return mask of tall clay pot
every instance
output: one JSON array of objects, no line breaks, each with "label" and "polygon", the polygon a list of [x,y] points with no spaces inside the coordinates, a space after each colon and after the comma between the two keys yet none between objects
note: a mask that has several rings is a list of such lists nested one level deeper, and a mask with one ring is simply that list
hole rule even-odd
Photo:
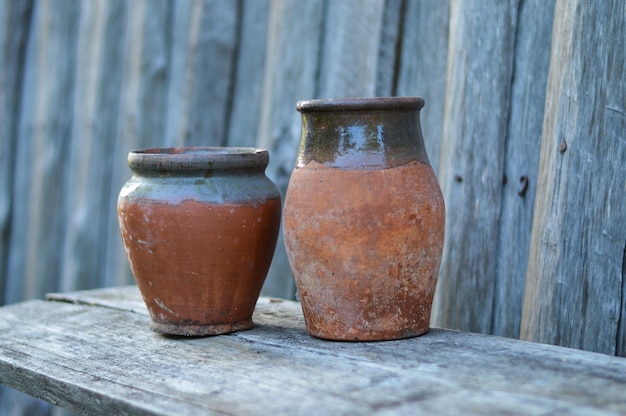
[{"label": "tall clay pot", "polygon": [[433,296],[442,256],[445,216],[443,199],[437,180],[426,155],[419,120],[419,111],[425,103],[421,98],[394,98],[333,99],[301,101],[296,104],[302,115],[302,134],[297,162],[291,177],[285,200],[283,226],[286,250],[299,292],[307,330],[313,336],[327,339],[365,341],[397,339],[421,335],[428,330]]},{"label": "tall clay pot", "polygon": [[264,174],[269,158],[268,151],[258,149],[189,147],[185,148],[150,149],[130,152],[128,159],[133,175],[121,190],[118,201],[118,215],[121,234],[133,274],[151,317],[150,329],[166,334],[199,336],[223,334],[251,328],[253,311],[268,271],[275,247],[280,223],[281,205],[279,190]]}]

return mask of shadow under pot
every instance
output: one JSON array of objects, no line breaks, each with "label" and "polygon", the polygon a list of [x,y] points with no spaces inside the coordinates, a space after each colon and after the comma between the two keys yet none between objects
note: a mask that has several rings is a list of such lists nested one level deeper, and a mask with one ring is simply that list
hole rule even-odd
[{"label": "shadow under pot", "polygon": [[307,330],[313,336],[335,340],[361,341],[390,340],[417,336],[428,331],[434,293],[443,250],[445,214],[443,197],[435,175],[428,161],[420,127],[419,112],[425,101],[416,97],[308,100],[298,102],[297,108],[302,115],[302,133],[297,163],[291,176],[285,200],[283,226],[286,250],[299,292]]},{"label": "shadow under pot", "polygon": [[199,336],[223,334],[253,328],[252,316],[274,253],[280,224],[281,204],[279,189],[264,173],[270,157],[266,150],[250,148],[184,147],[135,150],[129,153],[128,160],[132,175],[120,191],[117,208],[120,231],[132,272],[151,317],[150,328],[157,332],[174,335]]}]

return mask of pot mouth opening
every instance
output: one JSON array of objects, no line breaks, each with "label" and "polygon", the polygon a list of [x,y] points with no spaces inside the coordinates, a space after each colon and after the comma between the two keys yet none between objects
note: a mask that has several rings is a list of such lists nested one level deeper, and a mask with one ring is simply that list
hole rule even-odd
[{"label": "pot mouth opening", "polygon": [[178,147],[151,148],[131,150],[130,154],[143,155],[151,155],[157,157],[161,155],[169,158],[177,155],[181,155],[181,158],[185,158],[197,156],[202,158],[213,157],[219,157],[222,155],[248,155],[266,152],[266,150],[257,148],[247,147],[220,147],[198,146],[182,146]]},{"label": "pot mouth opening", "polygon": [[419,97],[360,97],[356,98],[335,98],[319,99],[301,100],[297,102],[296,107],[297,111],[302,112],[319,112],[342,111],[368,111],[375,110],[398,111],[416,111],[422,109],[425,104],[424,99]]},{"label": "pot mouth opening", "polygon": [[128,162],[131,169],[144,172],[156,171],[161,172],[175,172],[212,171],[238,169],[264,170],[269,161],[269,152],[264,149],[248,147],[230,147],[184,146],[183,147],[151,148],[132,150],[128,155]]}]

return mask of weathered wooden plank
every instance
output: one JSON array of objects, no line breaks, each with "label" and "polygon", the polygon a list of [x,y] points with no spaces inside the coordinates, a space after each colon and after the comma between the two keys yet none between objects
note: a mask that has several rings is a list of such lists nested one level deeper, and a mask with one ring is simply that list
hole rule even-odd
[{"label": "weathered wooden plank", "polygon": [[514,48],[519,1],[492,2],[458,0],[450,2],[450,34],[444,126],[439,169],[439,178],[446,205],[446,233],[443,258],[432,321],[439,326],[489,333],[492,323],[497,254],[498,228],[509,102],[513,62],[512,52]]},{"label": "weathered wooden plank", "polygon": [[269,22],[269,0],[244,0],[241,10],[241,19],[238,52],[237,58],[236,75],[234,80],[231,112],[227,115],[229,119],[228,124],[228,135],[227,144],[231,146],[241,146],[256,147],[258,139],[258,127],[260,123],[263,88],[263,82],[265,75],[266,48]]},{"label": "weathered wooden plank", "polygon": [[227,116],[231,110],[232,86],[234,79],[238,40],[237,22],[239,2],[225,2],[217,0],[187,0],[174,3],[174,16],[170,56],[171,62],[168,97],[166,141],[170,145],[226,145],[228,131]]},{"label": "weathered wooden plank", "polygon": [[[11,237],[11,224],[13,215],[14,181],[16,166],[16,150],[19,139],[18,130],[22,97],[26,49],[34,4],[32,0],[0,2],[0,305],[5,304],[5,290],[8,280],[8,264],[9,252],[13,249]],[[0,414],[5,415],[13,414],[20,409],[28,409],[33,415],[45,413],[51,406],[47,403],[43,402],[4,386],[0,386]]]},{"label": "weathered wooden plank", "polygon": [[111,198],[111,171],[115,164],[114,157],[117,138],[118,105],[120,100],[123,68],[124,39],[118,35],[124,31],[126,20],[126,1],[99,0],[83,4],[79,18],[75,89],[76,98],[72,112],[72,124],[69,161],[65,169],[68,173],[69,191],[65,196],[68,201],[68,218],[63,249],[59,254],[62,260],[61,290],[81,289],[99,287],[106,281],[105,272],[107,239],[102,237],[108,233],[110,213],[115,211],[115,200]]},{"label": "weathered wooden plank", "polygon": [[147,327],[147,314],[125,311],[123,305],[140,299],[136,288],[120,288],[121,303],[113,308],[92,305],[100,297],[108,304],[115,304],[113,291],[84,293],[88,305],[67,304],[59,302],[32,301],[0,308],[0,381],[81,413],[98,414],[340,414],[411,414],[422,413],[453,414],[543,414],[553,412],[572,414],[619,414],[626,411],[626,361],[619,358],[571,349],[464,332],[434,329],[422,337],[399,341],[370,343],[338,343],[315,339],[305,332],[300,306],[296,302],[261,299],[254,316],[256,328],[231,335],[208,338],[170,338],[153,333]]},{"label": "weathered wooden plank", "polygon": [[426,103],[420,118],[427,153],[433,170],[438,174],[440,153],[444,121],[444,107],[446,95],[446,75],[448,42],[449,0],[422,0],[418,1],[406,1],[404,15],[401,51],[399,66],[395,69],[398,71],[395,95],[419,96],[425,99]]},{"label": "weathered wooden plank", "polygon": [[8,276],[18,276],[7,280],[6,302],[13,302],[26,298],[41,297],[46,292],[58,289],[60,272],[62,267],[59,249],[64,241],[67,204],[67,164],[72,122],[71,112],[67,108],[73,108],[75,63],[77,36],[77,17],[81,4],[75,0],[61,3],[39,2],[35,4],[26,51],[26,56],[16,155],[15,187],[11,228],[11,249],[9,255]]},{"label": "weathered wooden plank", "polygon": [[132,285],[123,288],[117,287],[94,289],[86,291],[79,291],[50,293],[46,294],[46,299],[58,302],[65,302],[95,306],[100,306],[112,309],[117,309],[125,311],[147,315],[148,313],[146,306],[136,285]]},{"label": "weathered wooden plank", "polygon": [[397,74],[400,61],[400,47],[402,42],[405,7],[405,0],[385,0],[383,4],[381,23],[381,32],[379,36],[378,52],[376,68],[377,70],[375,84],[374,96],[381,97],[396,95]]},{"label": "weathered wooden plank", "polygon": [[105,259],[101,272],[101,286],[109,286],[127,284],[133,280],[123,247],[119,232],[116,209],[117,196],[123,185],[132,176],[127,164],[127,156],[129,151],[140,148],[165,146],[168,79],[170,75],[169,57],[171,45],[171,22],[173,18],[170,1],[165,0],[139,0],[125,3],[126,7],[125,25],[122,38],[124,42],[123,58],[119,64],[123,63],[119,100],[116,107],[109,110],[117,112],[117,118],[115,122],[115,147],[111,156],[113,161],[109,177],[110,183],[108,191],[110,208],[106,217],[107,225]]},{"label": "weathered wooden plank", "polygon": [[15,156],[18,140],[18,128],[20,115],[23,74],[26,45],[33,5],[32,1],[5,1],[0,4],[0,305],[4,304],[9,252],[11,248],[11,225],[13,194],[15,190],[13,185],[16,166],[15,161]]},{"label": "weathered wooden plank", "polygon": [[[536,188],[538,179],[538,170],[546,86],[550,59],[550,47],[555,1],[531,0],[521,2],[515,37],[514,62],[503,166],[504,172],[498,228],[493,319],[489,333],[518,338],[521,320]],[[519,195],[523,185],[521,178],[527,178],[527,189]]]},{"label": "weathered wooden plank", "polygon": [[[11,237],[11,223],[13,215],[14,181],[16,166],[16,151],[19,140],[18,129],[20,117],[26,49],[30,30],[33,7],[33,0],[0,2],[0,305],[5,304],[5,290],[9,276],[7,275],[9,252],[13,249]],[[31,415],[44,414],[52,407],[47,403],[40,401],[4,386],[0,386],[0,414],[5,415],[14,414],[25,409]]]},{"label": "weathered wooden plank", "polygon": [[[324,1],[318,0],[303,2],[296,0],[276,0],[271,3],[267,53],[260,125],[259,130],[258,145],[269,150],[271,155],[267,174],[277,185],[284,196],[295,161],[300,137],[301,123],[299,114],[295,109],[296,100],[315,97],[316,92],[318,65],[318,50],[322,32]],[[263,294],[290,299],[294,298],[296,289],[289,267],[281,231],[276,248],[276,252],[263,289]]]},{"label": "weathered wooden plank", "polygon": [[361,97],[374,96],[376,91],[376,83],[378,72],[378,57],[381,38],[385,0],[345,0],[340,2],[334,1],[327,2],[321,42],[321,48],[319,67],[319,83],[316,96],[329,98],[338,97]]},{"label": "weathered wooden plank", "polygon": [[624,291],[626,239],[626,181],[626,142],[624,134],[626,130],[626,3],[615,0],[591,4],[585,1],[557,1],[540,161],[539,178],[530,252],[521,334],[522,338],[613,354],[624,355],[624,306],[626,295]]},{"label": "weathered wooden plank", "polygon": [[[76,46],[78,2],[70,1],[57,5],[46,2],[30,3],[8,2],[12,10],[11,22],[5,26],[19,42],[12,58],[18,58],[9,65],[0,67],[0,71],[12,77],[19,67],[20,75],[11,79],[21,96],[11,104],[14,118],[6,126],[12,130],[14,148],[7,156],[11,159],[9,163],[15,170],[8,176],[13,182],[13,195],[6,201],[12,204],[10,228],[10,248],[7,253],[9,262],[2,272],[7,275],[4,300],[9,303],[28,298],[41,297],[49,290],[58,290],[60,285],[61,257],[66,219],[67,195],[66,167],[71,133],[71,113],[65,109],[73,107],[74,58]],[[9,390],[2,389],[3,409],[12,414],[22,411],[44,410],[49,407]],[[15,99],[12,93],[6,98]]]}]

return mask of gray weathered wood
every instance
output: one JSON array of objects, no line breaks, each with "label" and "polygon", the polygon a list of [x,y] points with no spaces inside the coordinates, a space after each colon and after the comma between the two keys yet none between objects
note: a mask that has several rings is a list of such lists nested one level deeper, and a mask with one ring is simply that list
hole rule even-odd
[{"label": "gray weathered wood", "polygon": [[[271,155],[267,174],[276,183],[284,197],[292,169],[295,163],[300,136],[301,123],[299,114],[295,109],[296,101],[315,97],[317,84],[316,77],[319,63],[318,48],[322,33],[324,2],[320,0],[303,2],[296,0],[278,0],[271,3],[267,53],[260,125],[258,142],[259,146],[269,150]],[[281,230],[273,261],[262,293],[292,299],[296,291],[286,255]]]},{"label": "gray weathered wood", "polygon": [[116,112],[115,131],[115,147],[111,156],[113,161],[109,175],[109,209],[106,219],[107,225],[105,258],[99,286],[107,286],[127,284],[133,280],[120,237],[116,209],[117,197],[123,185],[131,176],[127,161],[128,152],[134,149],[166,146],[165,140],[168,80],[170,71],[169,56],[171,45],[169,30],[172,18],[171,2],[163,0],[139,0],[125,3],[126,8],[125,27],[121,37],[124,41],[124,56],[118,64],[110,63],[106,66],[123,64],[119,96],[116,108],[107,110]]},{"label": "gray weathered wood", "polygon": [[[12,231],[14,183],[16,168],[16,151],[18,144],[18,131],[22,97],[26,46],[30,29],[33,1],[0,1],[0,304],[5,303],[5,291],[8,280],[8,263],[9,253],[15,249]],[[45,412],[50,406],[1,385],[0,390],[0,415],[11,414],[17,407],[28,408],[33,414]]]},{"label": "gray weathered wood", "polygon": [[519,1],[490,1],[451,1],[450,11],[447,86],[439,175],[446,205],[446,233],[443,258],[432,321],[441,326],[488,333],[492,323],[497,258],[498,222],[501,194],[511,80],[513,69],[513,56]]},{"label": "gray weathered wood", "polygon": [[421,111],[420,119],[427,153],[433,170],[438,174],[444,115],[444,106],[446,95],[446,78],[448,38],[449,0],[423,0],[419,1],[406,1],[405,4],[400,62],[397,68],[398,76],[395,95],[419,96],[425,99],[426,105]]},{"label": "gray weathered wood", "polygon": [[[521,1],[515,38],[514,63],[503,165],[503,180],[507,183],[502,188],[499,218],[492,325],[489,332],[493,334],[519,338],[527,266],[536,190],[538,179],[538,170],[546,86],[549,66],[550,46],[555,2],[551,0]],[[522,176],[528,178],[528,187],[524,195],[519,194]]]},{"label": "gray weathered wood", "polygon": [[269,24],[269,0],[244,0],[241,11],[242,15],[241,19],[236,70],[236,76],[234,80],[232,98],[232,108],[228,118],[228,137],[227,144],[231,146],[241,146],[256,147],[259,135],[258,128],[260,122],[263,88],[263,81],[265,77],[266,48]]},{"label": "gray weathered wood", "polygon": [[[8,267],[1,271],[7,275],[19,277],[7,280],[4,302],[15,302],[25,298],[42,297],[46,291],[59,290],[62,267],[62,250],[67,221],[68,167],[72,125],[72,110],[74,102],[75,61],[80,4],[76,1],[67,1],[61,4],[53,4],[49,2],[36,2],[28,16],[16,15],[24,25],[21,29],[14,28],[16,36],[23,36],[22,30],[28,29],[27,38],[23,38],[18,52],[21,57],[15,63],[20,65],[21,79],[14,87],[20,88],[21,98],[14,103],[15,117],[10,124],[15,145],[13,153],[9,155],[14,167],[12,197],[8,199],[12,204],[10,231],[11,248],[8,254]],[[36,410],[39,406],[32,399],[24,401],[10,391],[2,391],[2,401],[10,403],[15,402],[24,409]],[[27,3],[17,8],[29,7]]]},{"label": "gray weathered wood", "polygon": [[148,316],[135,287],[112,290],[53,296],[77,304],[36,300],[0,308],[0,381],[83,414],[155,415],[188,414],[333,414],[337,415],[372,414],[543,414],[555,412],[569,414],[623,414],[626,410],[626,361],[619,358],[571,349],[464,332],[434,329],[424,336],[400,341],[369,343],[336,343],[311,338],[305,331],[299,303],[262,298],[257,305],[254,329],[227,336],[203,338],[170,338],[153,333],[147,328]]},{"label": "gray weathered wood", "polygon": [[68,184],[67,179],[72,120],[71,109],[74,103],[74,83],[79,7],[80,3],[75,0],[58,4],[47,2],[37,2],[34,8],[26,52],[18,134],[19,138],[16,150],[11,239],[7,276],[20,276],[15,279],[8,279],[5,300],[10,303],[25,298],[41,297],[44,293],[58,289],[62,260],[59,254],[65,234]]},{"label": "gray weathered wood", "polygon": [[171,54],[171,70],[169,82],[167,120],[167,142],[171,145],[209,145],[218,146],[226,144],[228,129],[227,122],[231,104],[232,83],[234,79],[237,50],[237,21],[240,17],[238,10],[238,2],[225,2],[217,0],[185,1],[174,2],[174,15]]},{"label": "gray weathered wood", "polygon": [[31,0],[21,2],[1,2],[0,7],[0,69],[0,124],[0,304],[4,303],[7,276],[8,258],[11,247],[11,231],[12,207],[14,188],[14,179],[16,167],[15,158],[17,143],[17,133],[19,117],[25,56],[25,50],[33,4]]},{"label": "gray weathered wood", "polygon": [[301,97],[306,98],[358,97],[375,95],[378,70],[378,54],[381,35],[385,0],[344,0],[327,2],[325,13],[321,44],[319,82],[315,97]]},{"label": "gray weathered wood", "polygon": [[378,44],[377,68],[374,95],[380,97],[391,96],[396,95],[397,73],[398,64],[400,57],[400,46],[402,42],[405,4],[405,0],[385,0],[383,5],[381,27],[381,31]]},{"label": "gray weathered wood", "polygon": [[[624,355],[624,329],[626,228],[626,87],[626,3],[617,0],[592,3],[566,0],[557,1],[548,84],[537,193],[521,333],[522,338],[608,353]],[[561,141],[568,145],[564,152],[558,151]]]},{"label": "gray weathered wood", "polygon": [[124,39],[119,34],[124,31],[126,14],[125,1],[98,0],[82,4],[79,21],[74,103],[68,163],[68,186],[65,198],[68,202],[68,216],[63,250],[60,286],[61,290],[99,287],[104,280],[107,242],[106,236],[109,228],[110,212],[115,211],[115,201],[110,198],[111,172],[115,162],[116,130],[123,69]]}]

